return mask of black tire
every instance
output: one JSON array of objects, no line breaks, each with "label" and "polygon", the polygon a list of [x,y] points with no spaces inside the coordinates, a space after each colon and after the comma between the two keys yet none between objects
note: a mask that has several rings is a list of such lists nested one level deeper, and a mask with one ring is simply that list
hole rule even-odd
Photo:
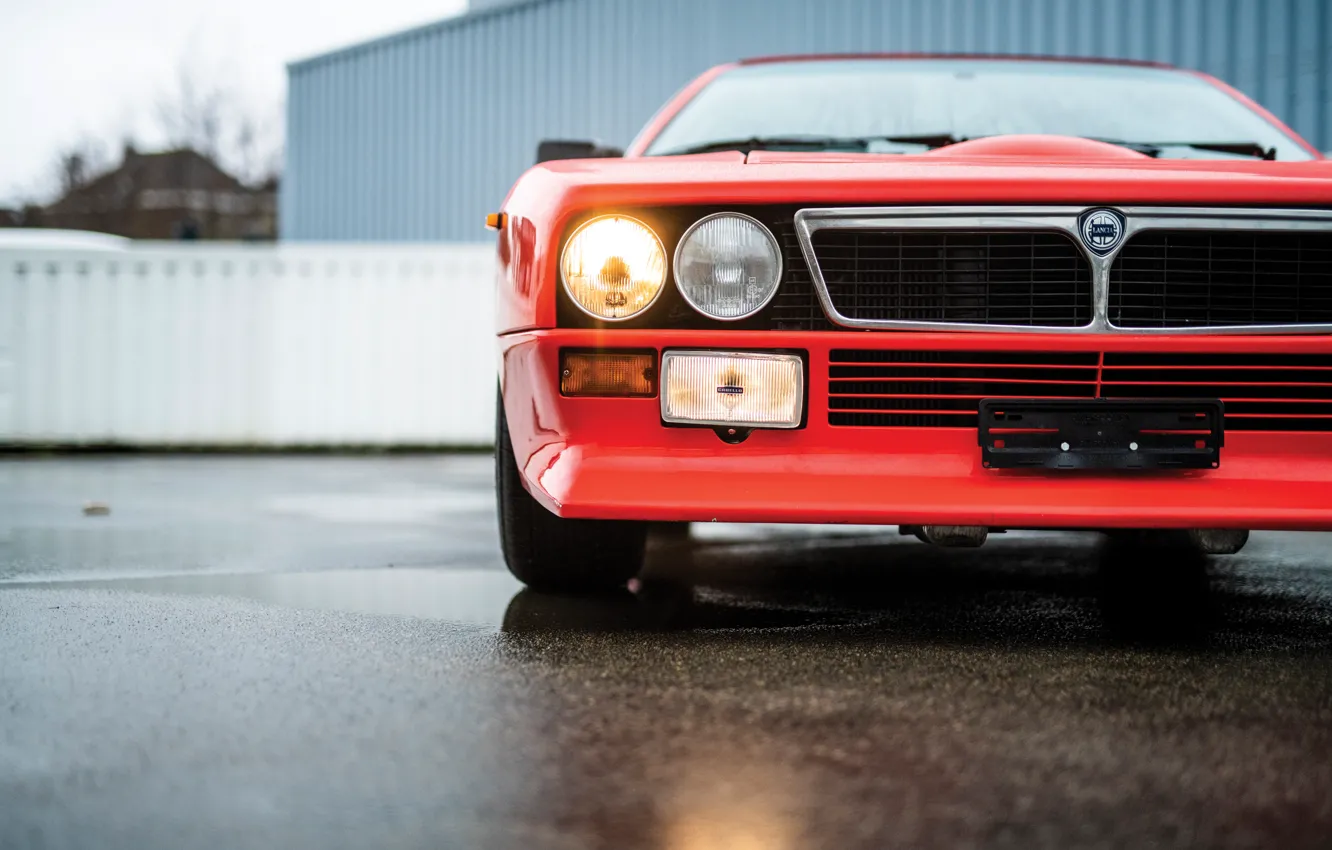
[{"label": "black tire", "polygon": [[683,542],[690,539],[692,523],[685,521],[660,521],[649,523],[649,535],[660,541],[671,542]]},{"label": "black tire", "polygon": [[536,590],[554,593],[589,593],[621,589],[639,572],[643,563],[647,530],[647,522],[561,518],[548,511],[527,492],[520,478],[501,398],[497,397],[495,466],[500,540],[505,561],[511,573],[526,585]]},{"label": "black tire", "polygon": [[1132,641],[1197,641],[1210,633],[1215,616],[1215,600],[1210,587],[1209,558],[1182,533],[1156,532],[1119,532],[1110,534],[1098,554],[1097,595],[1104,624],[1114,637]]}]

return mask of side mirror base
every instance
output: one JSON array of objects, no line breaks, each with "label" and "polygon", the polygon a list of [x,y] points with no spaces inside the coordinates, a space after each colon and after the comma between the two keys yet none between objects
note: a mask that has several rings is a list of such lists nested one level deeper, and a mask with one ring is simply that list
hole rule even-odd
[{"label": "side mirror base", "polygon": [[573,159],[606,158],[618,158],[623,156],[623,150],[616,148],[603,146],[594,141],[576,140],[541,140],[538,145],[536,159],[537,164],[550,161]]}]

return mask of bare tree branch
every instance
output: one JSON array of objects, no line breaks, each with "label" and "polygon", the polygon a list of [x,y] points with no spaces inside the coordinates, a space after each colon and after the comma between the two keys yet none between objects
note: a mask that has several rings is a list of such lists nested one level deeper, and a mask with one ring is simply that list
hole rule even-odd
[{"label": "bare tree branch", "polygon": [[90,137],[86,136],[56,152],[54,167],[59,188],[62,195],[84,186],[109,168],[109,158],[104,145]]},{"label": "bare tree branch", "polygon": [[197,74],[185,60],[178,67],[174,90],[166,93],[157,100],[157,116],[168,142],[172,147],[193,149],[215,160],[221,155],[224,127],[228,122],[231,109],[231,98],[225,90],[213,84],[200,83]]},{"label": "bare tree branch", "polygon": [[191,148],[209,157],[248,185],[259,185],[277,176],[281,161],[282,115],[280,109],[256,111],[252,106],[243,106],[239,97],[222,85],[209,81],[187,60],[181,60],[173,86],[159,97],[156,106],[157,119],[168,144],[175,148]]}]

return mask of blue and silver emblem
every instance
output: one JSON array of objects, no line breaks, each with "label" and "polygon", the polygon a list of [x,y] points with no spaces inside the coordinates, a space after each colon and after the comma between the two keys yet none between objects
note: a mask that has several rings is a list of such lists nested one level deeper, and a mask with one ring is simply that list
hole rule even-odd
[{"label": "blue and silver emblem", "polygon": [[1085,213],[1080,217],[1079,224],[1080,235],[1087,248],[1095,254],[1104,256],[1115,250],[1121,243],[1125,230],[1125,219],[1118,212],[1108,209],[1095,209]]}]

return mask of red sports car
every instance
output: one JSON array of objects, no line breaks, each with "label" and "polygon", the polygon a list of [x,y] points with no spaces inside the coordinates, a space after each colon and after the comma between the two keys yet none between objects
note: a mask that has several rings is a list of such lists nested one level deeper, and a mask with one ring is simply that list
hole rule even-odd
[{"label": "red sports car", "polygon": [[1238,550],[1250,529],[1332,529],[1332,163],[1244,95],[1205,75],[1152,64],[968,56],[829,56],[762,59],[713,68],[668,103],[624,153],[578,142],[543,142],[539,164],[521,177],[489,224],[499,231],[497,477],[502,547],[516,577],[543,590],[587,590],[622,585],[641,568],[647,523],[708,521],[897,524],[934,544],[977,545],[997,529],[1157,530],[1214,553]]}]

